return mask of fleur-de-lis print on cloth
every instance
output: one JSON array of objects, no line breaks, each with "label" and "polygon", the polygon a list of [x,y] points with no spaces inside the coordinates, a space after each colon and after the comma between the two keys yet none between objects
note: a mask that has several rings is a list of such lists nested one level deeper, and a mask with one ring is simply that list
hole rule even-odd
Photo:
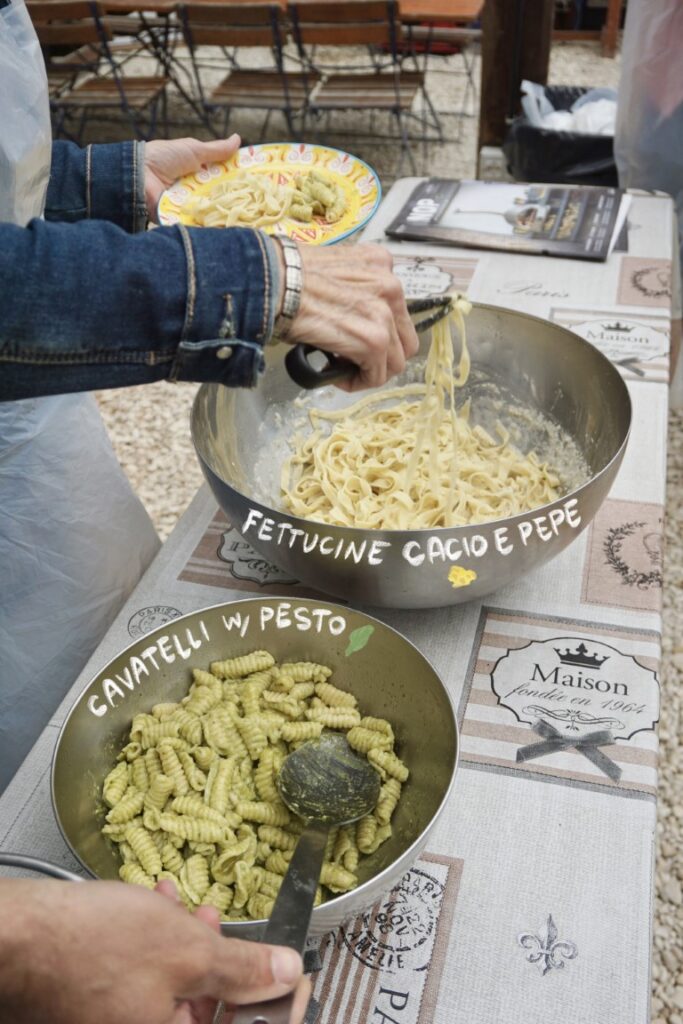
[{"label": "fleur-de-lis print on cloth", "polygon": [[539,964],[543,976],[553,969],[564,969],[565,961],[574,959],[578,954],[577,945],[572,941],[558,939],[558,931],[551,914],[547,919],[546,927],[540,934],[522,933],[518,936],[518,944],[527,951],[526,959],[533,964]]}]

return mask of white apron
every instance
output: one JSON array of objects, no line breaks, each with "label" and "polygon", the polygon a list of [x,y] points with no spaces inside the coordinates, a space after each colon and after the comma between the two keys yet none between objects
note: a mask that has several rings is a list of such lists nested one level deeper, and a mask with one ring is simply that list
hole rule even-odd
[{"label": "white apron", "polygon": [[[150,519],[120,469],[93,397],[87,393],[0,403],[0,792],[8,782],[84,665],[121,606],[158,549],[159,542]],[[43,211],[49,174],[51,139],[47,80],[40,48],[23,0],[0,1],[0,221],[24,225]]]}]

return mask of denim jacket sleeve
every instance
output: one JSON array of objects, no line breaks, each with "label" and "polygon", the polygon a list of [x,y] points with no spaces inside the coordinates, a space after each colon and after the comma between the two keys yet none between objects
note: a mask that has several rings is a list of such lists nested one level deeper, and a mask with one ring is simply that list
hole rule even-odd
[{"label": "denim jacket sleeve", "polygon": [[279,269],[275,243],[263,233],[245,229],[187,229],[181,226],[144,231],[148,219],[144,195],[144,147],[135,142],[80,147],[68,142],[55,142],[44,221],[33,220],[26,228],[0,223],[0,400],[145,383],[162,379],[220,382],[230,386],[254,386],[264,365],[263,347],[273,330]]},{"label": "denim jacket sleeve", "polygon": [[70,141],[53,141],[51,169],[44,216],[47,221],[64,221],[71,222],[84,219],[99,219],[109,221],[132,233],[145,229],[148,219],[144,191],[144,142],[133,142],[93,145],[82,148]]},{"label": "denim jacket sleeve", "polygon": [[254,386],[264,365],[263,346],[272,331],[276,268],[275,243],[263,233],[249,229],[220,229],[168,227],[131,235],[116,225],[100,220],[83,220],[76,223],[49,223],[33,219],[26,228],[0,224],[0,400],[140,384],[161,379],[219,382],[231,386]]}]

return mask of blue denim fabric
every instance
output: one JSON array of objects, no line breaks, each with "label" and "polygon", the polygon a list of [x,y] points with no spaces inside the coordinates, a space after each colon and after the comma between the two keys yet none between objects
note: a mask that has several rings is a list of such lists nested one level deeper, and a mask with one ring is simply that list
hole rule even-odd
[{"label": "blue denim fabric", "polygon": [[146,229],[148,217],[144,194],[144,142],[130,142],[81,147],[67,141],[54,141],[52,148],[52,161],[44,216],[47,221],[70,222],[85,219],[99,219],[111,222],[131,233]]},{"label": "blue denim fabric", "polygon": [[0,223],[0,400],[140,384],[161,379],[213,381],[232,386],[254,386],[264,365],[263,346],[272,332],[278,268],[275,245],[264,233],[247,229],[190,229],[180,226],[141,231],[145,217],[141,170],[142,146],[130,143],[94,146],[82,151],[70,144],[56,143],[44,221],[32,220],[26,228]]}]

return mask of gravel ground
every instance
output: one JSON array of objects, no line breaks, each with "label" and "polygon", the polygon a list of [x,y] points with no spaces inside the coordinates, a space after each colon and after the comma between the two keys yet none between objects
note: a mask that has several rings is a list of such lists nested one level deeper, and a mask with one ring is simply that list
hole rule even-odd
[{"label": "gravel ground", "polygon": [[[652,1024],[683,1024],[683,724],[681,714],[681,695],[683,684],[683,643],[677,635],[676,624],[683,621],[683,523],[676,513],[683,504],[683,411],[672,411],[670,419],[667,500],[664,602],[660,784],[658,808],[658,852],[654,934]],[[98,393],[98,399],[119,458],[164,539],[168,535],[202,480],[192,447],[187,426],[195,385],[161,383],[143,388]],[[448,111],[444,122],[449,141],[442,145],[429,145],[426,152],[417,154],[430,173],[452,176],[474,176],[477,118],[470,116],[454,117],[452,112],[462,108],[464,82],[459,57],[441,61],[441,68],[452,73],[430,75],[429,90],[440,111]],[[592,44],[563,44],[553,47],[550,79],[552,83],[574,85],[617,85],[620,62],[603,59]],[[399,173],[409,173],[408,167],[398,168],[396,146],[332,135],[330,142],[346,146],[377,168],[385,186]],[[236,114],[230,127],[251,142],[258,140],[261,124],[243,113]],[[88,133],[93,141],[125,136],[126,129],[113,123]],[[272,122],[270,137],[284,137],[279,124]],[[185,134],[185,128],[179,125],[171,134]]]}]

